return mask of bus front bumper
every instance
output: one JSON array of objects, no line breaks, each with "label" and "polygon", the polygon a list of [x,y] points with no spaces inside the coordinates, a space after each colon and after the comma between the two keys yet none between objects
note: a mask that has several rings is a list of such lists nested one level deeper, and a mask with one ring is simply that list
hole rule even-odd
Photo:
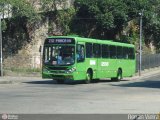
[{"label": "bus front bumper", "polygon": [[67,79],[74,80],[74,73],[70,73],[66,74],[68,73],[64,74],[52,73],[44,73],[43,71],[42,76],[42,78],[47,78],[56,79],[54,80],[59,79],[64,79],[62,80]]}]

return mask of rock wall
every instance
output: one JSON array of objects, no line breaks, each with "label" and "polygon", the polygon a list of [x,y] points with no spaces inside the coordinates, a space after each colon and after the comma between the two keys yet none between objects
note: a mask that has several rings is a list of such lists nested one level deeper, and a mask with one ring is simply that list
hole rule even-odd
[{"label": "rock wall", "polygon": [[[40,22],[39,21],[38,27],[36,24],[36,28],[33,30],[32,30],[30,35],[31,39],[30,42],[29,42],[21,47],[21,49],[18,49],[16,54],[14,51],[9,52],[11,53],[5,52],[4,53],[4,67],[9,69],[12,68],[18,68],[16,67],[25,68],[40,68],[41,66],[41,55],[43,55],[39,52],[40,46],[43,46],[44,41],[47,36],[48,32],[48,20],[47,18],[44,22],[44,20]],[[12,40],[11,38],[10,41]],[[23,40],[22,42],[24,42]],[[10,47],[12,47],[11,45]],[[4,43],[5,45],[5,42]]]},{"label": "rock wall", "polygon": [[[31,25],[28,24],[27,21],[20,18],[18,18],[17,23],[15,23],[12,21],[8,21],[8,26],[7,30],[3,33],[3,64],[4,68],[10,69],[13,68],[32,68],[41,68],[42,54],[39,50],[41,45],[41,49],[42,51],[44,41],[47,36],[56,35],[62,35],[62,29],[60,25],[56,19],[56,15],[54,15],[54,11],[51,16],[47,14],[45,15],[43,14],[42,20],[36,22],[35,24]],[[38,13],[41,7],[41,3],[40,0],[28,0],[29,3],[30,1]],[[73,0],[67,0],[67,2],[65,5],[67,6],[66,9],[70,7],[73,3]]]}]

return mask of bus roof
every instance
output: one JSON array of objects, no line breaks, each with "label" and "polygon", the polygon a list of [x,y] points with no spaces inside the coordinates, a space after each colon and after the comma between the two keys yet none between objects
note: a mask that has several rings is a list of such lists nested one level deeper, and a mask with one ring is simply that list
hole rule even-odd
[{"label": "bus roof", "polygon": [[134,45],[132,44],[127,43],[115,42],[112,40],[103,40],[97,39],[87,38],[76,36],[71,36],[73,35],[69,36],[50,36],[47,38],[73,38],[77,41],[75,42],[89,42],[93,43],[106,44],[119,46],[134,47]]}]

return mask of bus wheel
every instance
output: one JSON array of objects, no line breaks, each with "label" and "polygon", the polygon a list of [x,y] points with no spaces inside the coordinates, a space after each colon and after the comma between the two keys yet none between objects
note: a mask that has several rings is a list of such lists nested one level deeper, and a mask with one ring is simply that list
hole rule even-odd
[{"label": "bus wheel", "polygon": [[91,70],[88,70],[86,74],[86,78],[85,83],[87,84],[91,82],[92,78],[92,74]]},{"label": "bus wheel", "polygon": [[120,69],[118,69],[117,76],[115,80],[116,81],[120,81],[122,78],[122,70]]},{"label": "bus wheel", "polygon": [[99,81],[99,79],[92,79],[92,83],[98,83]]},{"label": "bus wheel", "polygon": [[117,77],[111,78],[111,81],[115,81],[119,82],[122,78],[122,70],[120,68],[117,73]]},{"label": "bus wheel", "polygon": [[59,84],[63,84],[64,82],[64,80],[57,80],[55,81]]}]

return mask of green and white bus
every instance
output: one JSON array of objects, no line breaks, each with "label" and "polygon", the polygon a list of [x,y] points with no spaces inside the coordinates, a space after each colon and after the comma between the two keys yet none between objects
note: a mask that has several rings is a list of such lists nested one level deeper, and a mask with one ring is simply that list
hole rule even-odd
[{"label": "green and white bus", "polygon": [[124,77],[130,77],[134,75],[135,73],[136,62],[135,59],[135,52],[134,45],[130,44],[122,43],[118,42],[114,42],[110,40],[102,40],[87,38],[68,36],[52,36],[45,39],[43,50],[43,58],[42,77],[45,78],[49,78],[53,79],[57,81],[57,83],[62,83],[67,79],[76,81],[79,80],[84,80],[86,84],[87,83],[91,82],[92,80],[96,80],[104,78],[111,78],[111,80],[119,81]]}]

